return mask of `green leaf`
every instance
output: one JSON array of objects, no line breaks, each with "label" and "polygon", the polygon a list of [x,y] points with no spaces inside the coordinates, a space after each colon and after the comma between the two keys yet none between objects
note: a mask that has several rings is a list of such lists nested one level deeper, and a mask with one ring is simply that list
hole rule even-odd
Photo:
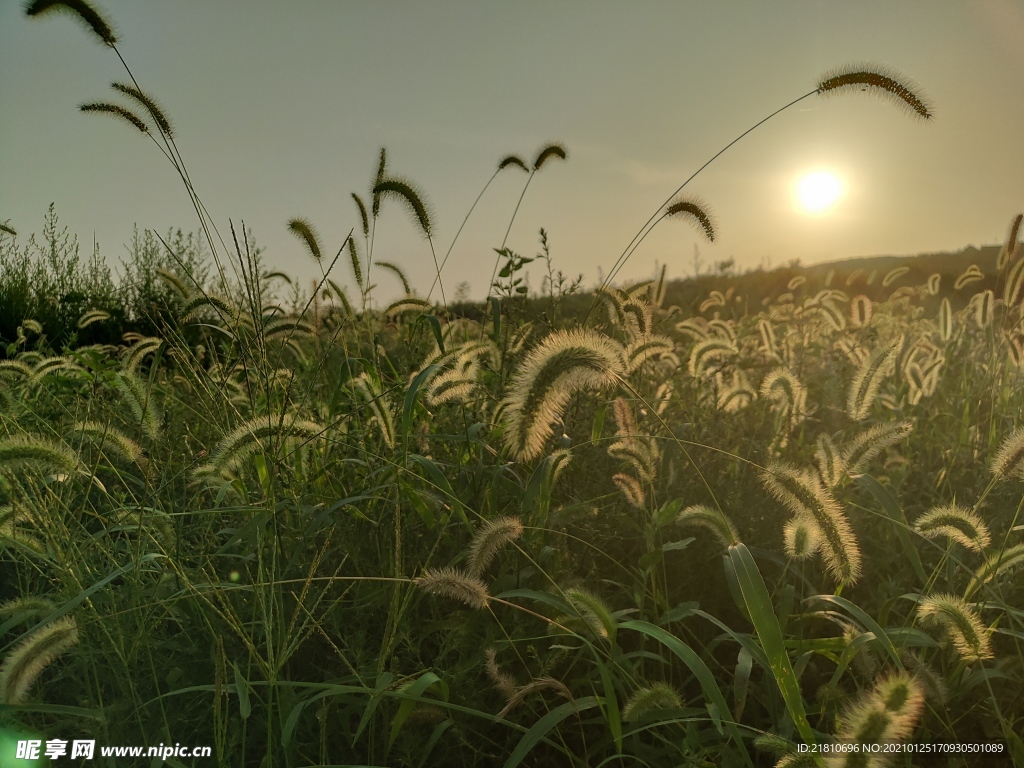
[{"label": "green leaf", "polygon": [[745,706],[753,659],[751,653],[744,647],[740,647],[738,655],[734,678],[733,692],[734,696],[734,719],[740,722]]},{"label": "green leaf", "polygon": [[640,557],[638,563],[645,572],[649,573],[661,563],[664,558],[664,555],[661,549],[657,549],[650,552],[646,553]]},{"label": "green leaf", "polygon": [[604,693],[604,697],[601,703],[601,709],[604,715],[618,752],[622,753],[622,729],[621,716],[617,697],[610,673],[607,667],[595,653],[595,659],[601,676]]},{"label": "green leaf", "polygon": [[863,646],[876,639],[873,633],[869,632],[865,632],[852,639],[841,654],[832,677],[825,687],[830,689],[835,687],[838,683],[842,675],[858,653],[859,653]]},{"label": "green leaf", "polygon": [[307,701],[300,701],[291,710],[282,727],[281,738],[281,743],[283,747],[287,748],[291,741],[292,735]]},{"label": "green leaf", "polygon": [[239,709],[242,720],[247,719],[251,712],[250,689],[248,683],[236,663],[232,663],[234,673],[236,693],[239,699]]},{"label": "green leaf", "polygon": [[807,719],[799,686],[784,643],[782,633],[768,592],[757,566],[745,544],[729,546],[729,559],[751,619],[769,661],[774,676],[789,712],[805,744],[813,744],[817,741]]},{"label": "green leaf", "polygon": [[891,637],[873,618],[860,608],[848,600],[837,595],[816,595],[806,599],[806,601],[818,600],[836,605],[844,609],[852,616],[867,630],[872,633],[895,663],[898,669],[903,670],[903,665]]},{"label": "green leaf", "polygon": [[419,373],[413,380],[406,394],[403,410],[402,421],[402,433],[403,437],[407,437],[411,430],[411,424],[417,401],[419,392],[425,380],[431,376],[440,366],[435,364],[429,366]]},{"label": "green leaf", "polygon": [[593,422],[590,441],[594,442],[598,441],[601,437],[608,406],[606,402],[596,411]]},{"label": "green leaf", "polygon": [[430,326],[441,354],[445,354],[445,348],[441,325],[438,317],[432,314],[423,313],[416,318],[416,323],[422,320],[426,321]]},{"label": "green leaf", "polygon": [[676,541],[667,542],[661,548],[663,552],[676,551],[680,551],[688,547],[695,539],[695,537],[688,537],[688,538]]},{"label": "green leaf", "polygon": [[492,339],[496,344],[500,338],[501,330],[501,300],[497,297],[492,297],[490,300],[493,331]]},{"label": "green leaf", "polygon": [[514,768],[519,765],[537,743],[544,739],[551,730],[566,718],[597,706],[597,698],[591,696],[576,701],[563,704],[550,711],[533,725],[522,738],[504,765],[504,768]]},{"label": "green leaf", "polygon": [[410,453],[409,458],[424,469],[428,480],[439,491],[444,495],[453,513],[460,517],[465,524],[470,527],[461,503],[449,481],[437,464],[431,459],[418,454]]},{"label": "green leaf", "polygon": [[361,734],[369,724],[384,693],[394,678],[393,674],[389,672],[383,672],[377,679],[374,691],[366,705],[362,717],[355,733],[352,738],[353,745],[356,742]]},{"label": "green leaf", "polygon": [[928,577],[923,567],[918,551],[914,546],[909,531],[909,525],[900,506],[887,490],[874,478],[865,473],[857,481],[859,485],[869,491],[881,505],[885,513],[893,523],[904,553],[911,564],[922,586],[928,583]]},{"label": "green leaf", "polygon": [[[669,632],[648,622],[637,620],[630,620],[620,624],[620,630],[632,630],[637,631],[659,642],[675,654],[691,671],[697,679],[709,703],[713,704],[719,714],[728,713],[730,709],[711,671],[703,660],[685,643]],[[722,726],[743,752],[745,761],[749,766],[753,765],[735,723],[721,722]]]},{"label": "green leaf", "polygon": [[402,496],[408,500],[426,526],[431,530],[435,529],[437,525],[437,520],[429,506],[418,491],[407,484],[403,483],[401,490]]},{"label": "green leaf", "polygon": [[[6,721],[8,716],[20,713],[40,713],[58,715],[65,717],[79,717],[97,721],[102,723],[106,721],[106,717],[102,709],[92,709],[76,706],[49,704],[30,704],[10,705],[0,704],[0,718]],[[0,734],[4,729],[0,728]]]},{"label": "green leaf", "polygon": [[[411,684],[402,688],[401,692],[410,696],[419,698],[430,688],[436,685],[440,688],[443,700],[447,700],[447,685],[435,674],[427,671]],[[413,708],[417,702],[413,698],[402,700],[392,723],[388,744],[389,752],[393,745],[403,725],[412,712]]]},{"label": "green leaf", "polygon": [[[675,522],[678,516],[679,511],[684,507],[685,499],[678,498],[666,503],[654,513],[654,521],[659,528]],[[687,541],[695,540],[692,538]]]},{"label": "green leaf", "polygon": [[423,768],[426,764],[434,747],[446,730],[454,724],[454,720],[447,719],[436,726],[431,736],[426,743],[422,751],[422,757],[418,768]]}]

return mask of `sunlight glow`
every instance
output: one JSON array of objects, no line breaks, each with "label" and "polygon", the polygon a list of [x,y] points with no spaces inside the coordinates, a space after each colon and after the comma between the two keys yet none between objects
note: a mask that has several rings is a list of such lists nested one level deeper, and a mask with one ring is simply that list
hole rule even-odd
[{"label": "sunlight glow", "polygon": [[805,175],[798,181],[796,188],[796,194],[800,206],[804,212],[817,214],[824,213],[833,208],[843,193],[843,183],[835,174],[825,171],[816,171]]}]

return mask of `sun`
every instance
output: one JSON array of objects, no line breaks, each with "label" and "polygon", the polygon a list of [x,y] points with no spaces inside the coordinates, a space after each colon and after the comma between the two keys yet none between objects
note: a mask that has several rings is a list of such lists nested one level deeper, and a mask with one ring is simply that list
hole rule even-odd
[{"label": "sun", "polygon": [[816,171],[803,175],[796,184],[796,196],[800,207],[805,213],[818,214],[826,213],[834,207],[842,195],[844,188],[843,182],[836,174],[826,171]]}]

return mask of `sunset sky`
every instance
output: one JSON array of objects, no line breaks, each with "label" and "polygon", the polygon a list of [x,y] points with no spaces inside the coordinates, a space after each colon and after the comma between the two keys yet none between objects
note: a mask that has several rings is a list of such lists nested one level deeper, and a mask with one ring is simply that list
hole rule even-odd
[{"label": "sunset sky", "polygon": [[[897,69],[918,85],[935,109],[934,121],[915,120],[886,100],[859,93],[809,98],[761,127],[716,161],[686,189],[707,202],[716,215],[720,239],[712,246],[684,224],[665,221],[632,258],[619,280],[645,279],[662,262],[674,278],[691,272],[695,242],[707,263],[734,257],[740,269],[801,259],[805,264],[853,256],[918,253],[1000,242],[1013,215],[1024,209],[1024,4],[1010,0],[964,3],[905,2],[425,3],[105,0],[99,5],[121,34],[119,48],[141,84],[170,114],[196,188],[220,226],[243,219],[266,249],[267,265],[311,279],[316,269],[285,225],[289,217],[307,216],[317,227],[331,256],[358,221],[350,192],[367,197],[381,146],[388,149],[390,171],[411,178],[426,192],[435,213],[435,247],[441,256],[500,158],[514,152],[529,162],[544,144],[559,140],[569,151],[568,162],[550,161],[532,182],[509,238],[509,247],[531,257],[537,251],[539,227],[548,229],[555,266],[594,282],[674,188],[722,147],[764,116],[813,88],[825,71],[867,61]],[[118,58],[71,18],[27,19],[20,2],[2,1],[0,14],[0,217],[26,237],[40,228],[49,202],[84,244],[96,237],[111,264],[122,258],[134,227],[196,229],[196,216],[174,171],[151,143],[122,123],[76,111],[81,102],[112,99],[109,82],[126,78]],[[492,184],[453,250],[443,278],[449,296],[463,280],[481,298],[526,175],[509,168]],[[423,294],[434,274],[430,251],[397,203],[389,203],[378,222],[374,257],[402,265]],[[806,173],[825,170],[843,183],[836,205],[815,215],[798,208],[796,184]],[[397,283],[381,275],[381,301],[398,294]]]}]

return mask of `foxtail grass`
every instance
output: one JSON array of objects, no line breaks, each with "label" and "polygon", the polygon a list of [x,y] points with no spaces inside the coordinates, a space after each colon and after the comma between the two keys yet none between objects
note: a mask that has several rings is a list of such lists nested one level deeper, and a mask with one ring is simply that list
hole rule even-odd
[{"label": "foxtail grass", "polygon": [[108,424],[91,421],[75,423],[74,431],[91,441],[103,450],[114,454],[130,462],[140,463],[144,461],[141,447],[118,429]]},{"label": "foxtail grass", "polygon": [[579,391],[598,389],[614,384],[625,373],[622,349],[614,340],[590,330],[554,332],[530,352],[510,382],[505,413],[506,423],[505,442],[517,460],[528,461],[539,456],[547,440],[553,433],[553,425],[560,417],[572,394]]},{"label": "foxtail grass", "polygon": [[282,440],[291,438],[306,440],[311,440],[323,435],[324,427],[312,421],[298,419],[293,416],[275,417],[264,416],[243,423],[223,437],[210,453],[209,461],[195,470],[196,476],[203,476],[235,467],[261,450],[267,450]]},{"label": "foxtail grass", "polygon": [[566,600],[596,635],[614,644],[618,626],[611,610],[601,598],[588,590],[577,587],[565,591],[564,596]]},{"label": "foxtail grass", "polygon": [[0,470],[5,471],[27,470],[72,472],[80,466],[80,459],[71,448],[42,437],[21,435],[0,439]]},{"label": "foxtail grass", "polygon": [[122,83],[115,82],[110,85],[115,90],[127,96],[142,106],[150,116],[157,127],[169,139],[174,138],[174,133],[172,125],[165,112],[152,97],[135,86]]},{"label": "foxtail grass", "polygon": [[996,479],[1005,481],[1013,477],[1024,480],[1024,427],[1018,427],[1004,440],[992,461],[991,472]]},{"label": "foxtail grass", "polygon": [[893,104],[924,120],[931,120],[934,116],[932,109],[926,100],[902,73],[890,68],[883,68],[872,64],[848,66],[825,74],[819,83],[816,94],[823,95],[851,92],[869,91],[888,99]]},{"label": "foxtail grass", "polygon": [[791,512],[798,517],[810,520],[821,533],[820,551],[830,574],[839,584],[851,584],[857,581],[861,572],[861,555],[856,538],[838,500],[809,472],[777,462],[769,465],[761,475],[762,482],[771,494]]},{"label": "foxtail grass", "polygon": [[901,442],[913,431],[913,424],[907,420],[880,423],[859,433],[845,446],[843,453],[846,476],[856,477],[865,473],[869,464],[883,451]]},{"label": "foxtail grass", "polygon": [[851,300],[851,325],[855,328],[863,328],[870,325],[873,312],[873,306],[870,298],[864,295],[858,295]]},{"label": "foxtail grass", "polygon": [[143,119],[129,109],[121,105],[105,102],[88,102],[80,105],[79,110],[86,113],[94,113],[110,115],[112,117],[130,125],[145,135],[150,135],[150,131],[148,126]]},{"label": "foxtail grass", "polygon": [[668,684],[663,682],[656,682],[642,687],[633,692],[624,706],[622,712],[622,719],[627,722],[634,722],[642,719],[648,713],[654,710],[669,709],[681,709],[684,705],[682,698],[676,690]]},{"label": "foxtail grass", "polygon": [[783,528],[784,548],[787,556],[796,560],[803,560],[811,557],[819,550],[821,543],[821,533],[817,525],[810,519],[806,517],[796,517],[787,521]]},{"label": "foxtail grass", "polygon": [[[924,696],[921,684],[913,677],[905,673],[896,673],[881,679],[871,691],[863,695],[843,713],[838,736],[842,743],[861,746],[871,744],[895,744],[911,737],[924,708]],[[828,765],[849,767],[860,766],[879,768],[890,763],[890,755],[884,751],[861,753],[859,749],[842,750],[837,756],[828,760]]]},{"label": "foxtail grass", "polygon": [[646,492],[642,484],[632,475],[621,473],[617,473],[612,476],[612,481],[618,488],[623,495],[629,505],[637,509],[644,510],[647,504]]},{"label": "foxtail grass", "polygon": [[390,272],[398,278],[406,295],[412,295],[412,288],[408,278],[403,270],[398,266],[391,262],[377,260],[374,264]]},{"label": "foxtail grass", "polygon": [[479,578],[495,558],[502,548],[518,539],[523,534],[523,525],[517,517],[500,517],[484,523],[475,535],[469,547],[469,553],[467,561],[468,573],[471,577]]},{"label": "foxtail grass", "polygon": [[545,676],[533,680],[517,688],[509,698],[505,706],[495,716],[495,720],[501,720],[507,717],[511,712],[522,704],[530,695],[544,691],[554,691],[563,698],[570,702],[575,699],[568,687],[561,681],[549,676]]},{"label": "foxtail grass", "polygon": [[740,539],[734,524],[721,510],[705,505],[692,505],[681,511],[676,518],[677,523],[686,526],[698,526],[709,530],[723,546],[728,547],[739,543]]},{"label": "foxtail grass", "polygon": [[420,576],[414,579],[414,584],[428,594],[446,597],[459,601],[471,608],[483,610],[487,609],[490,597],[486,586],[480,579],[450,567],[424,570]]},{"label": "foxtail grass", "polygon": [[970,284],[984,279],[984,275],[980,269],[976,264],[971,264],[965,271],[958,276],[954,283],[954,290],[958,291]]},{"label": "foxtail grass", "polygon": [[964,595],[968,597],[981,586],[995,582],[1002,576],[1015,570],[1024,564],[1024,544],[1015,544],[990,554],[975,573],[972,581]]},{"label": "foxtail grass", "polygon": [[944,536],[960,544],[968,550],[979,553],[991,543],[991,537],[987,527],[978,515],[955,504],[951,504],[933,508],[917,519],[914,524],[914,530],[928,538]]},{"label": "foxtail grass", "polygon": [[847,403],[847,414],[853,421],[862,421],[867,418],[884,379],[891,374],[903,339],[900,337],[876,350],[859,368],[850,386]]},{"label": "foxtail grass", "polygon": [[666,206],[663,214],[665,218],[683,219],[693,224],[698,230],[709,242],[714,243],[716,239],[716,230],[710,210],[706,204],[694,198],[684,198],[673,201]]},{"label": "foxtail grass", "polygon": [[288,230],[293,234],[300,239],[312,258],[318,262],[322,261],[323,255],[319,237],[312,224],[308,219],[300,218],[294,218],[289,220],[288,225]]},{"label": "foxtail grass", "polygon": [[519,684],[513,676],[501,669],[497,661],[497,656],[496,651],[492,648],[488,648],[485,653],[485,671],[492,684],[499,693],[508,701],[514,697],[519,686]]},{"label": "foxtail grass", "polygon": [[74,619],[68,615],[53,621],[28,635],[8,653],[0,667],[0,701],[9,706],[21,704],[44,669],[58,657],[78,643],[78,630]]},{"label": "foxtail grass", "polygon": [[108,46],[113,46],[119,41],[110,23],[89,3],[84,0],[33,0],[26,5],[25,10],[26,15],[33,17],[51,15],[60,13],[74,16],[90,29],[97,39]]},{"label": "foxtail grass", "polygon": [[925,99],[905,77],[894,70],[873,65],[856,65],[838,69],[828,73],[819,80],[814,89],[780,107],[745,130],[702,165],[679,186],[657,209],[638,231],[609,270],[602,287],[609,286],[621,269],[647,236],[664,217],[664,209],[706,168],[734,145],[769,120],[812,96],[825,96],[853,91],[868,91],[883,96],[915,116],[927,120],[933,118],[932,110]]},{"label": "foxtail grass", "polygon": [[975,609],[963,599],[951,594],[939,594],[924,598],[917,607],[917,614],[924,624],[938,625],[945,629],[957,653],[967,663],[993,658],[988,630]]}]

